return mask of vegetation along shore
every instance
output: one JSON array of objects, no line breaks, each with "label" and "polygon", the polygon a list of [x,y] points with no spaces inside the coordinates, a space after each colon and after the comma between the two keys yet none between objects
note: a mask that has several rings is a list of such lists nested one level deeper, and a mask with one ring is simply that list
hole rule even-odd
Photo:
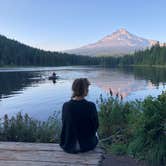
[{"label": "vegetation along shore", "polygon": [[[115,97],[111,95],[106,98],[100,97],[97,103],[99,107],[99,116],[100,126],[99,130],[100,146],[104,147],[107,153],[112,153],[118,155],[128,155],[134,157],[138,159],[144,160],[152,166],[164,166],[166,163],[166,140],[165,142],[166,134],[166,92],[164,92],[157,97],[152,97],[150,96],[141,101],[138,100],[129,102],[124,102],[120,96],[116,95]],[[7,114],[1,119],[0,134],[0,141],[11,141],[34,142],[43,142],[48,143],[59,142],[59,137],[61,126],[61,121],[57,115],[50,116],[48,120],[43,122],[33,119],[27,114],[23,115],[19,113],[15,116],[9,118]]]}]

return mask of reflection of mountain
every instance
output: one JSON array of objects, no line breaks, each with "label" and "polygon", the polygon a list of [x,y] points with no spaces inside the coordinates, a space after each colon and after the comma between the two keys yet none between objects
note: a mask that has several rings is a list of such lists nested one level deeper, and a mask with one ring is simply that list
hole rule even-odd
[{"label": "reflection of mountain", "polygon": [[[128,74],[123,72],[118,69],[106,69],[102,71],[101,70],[98,76],[92,80],[96,85],[103,89],[107,92],[109,92],[110,87],[111,89],[112,90],[114,95],[118,92],[124,96],[122,97],[128,96],[131,92],[136,91],[143,89],[146,85],[146,81],[142,80],[142,81],[135,80],[135,79],[132,73],[128,73]],[[102,79],[99,79],[100,78]]]},{"label": "reflection of mountain", "polygon": [[[124,67],[126,68],[111,69],[107,69],[109,68],[100,71],[98,76],[92,80],[98,86],[103,89],[107,92],[109,92],[109,89],[110,87],[115,95],[118,92],[124,96],[124,97],[129,95],[132,92],[142,90],[147,88],[150,89],[154,89],[154,88],[159,86],[159,84],[163,84],[163,86],[166,82],[166,69],[154,68],[143,68],[139,67],[135,68],[131,67]],[[100,78],[102,79],[97,79]]]},{"label": "reflection of mountain", "polygon": [[23,90],[25,87],[30,86],[33,84],[38,82],[38,80],[34,80],[29,78],[35,77],[34,76],[34,73],[36,77],[37,75],[38,77],[38,73],[26,72],[0,72],[0,98],[16,93],[20,93],[19,91]]},{"label": "reflection of mountain", "polygon": [[[72,80],[79,77],[87,77],[94,83],[99,87],[103,89],[108,92],[110,87],[113,90],[114,94],[118,92],[119,92],[125,96],[129,95],[131,92],[141,90],[146,88],[151,89],[153,89],[156,85],[157,87],[161,83],[165,84],[166,82],[166,69],[156,68],[141,67],[109,68],[93,68],[89,67],[91,68],[86,68],[86,70],[83,68],[66,69],[66,70],[62,69],[60,75],[61,75],[67,80]],[[48,75],[48,73],[40,72],[31,72],[21,71],[19,72],[0,72],[0,99],[9,95],[11,95],[15,93],[23,93],[20,91],[23,91],[25,87],[34,86],[38,85],[38,83],[41,83],[40,75]]]}]

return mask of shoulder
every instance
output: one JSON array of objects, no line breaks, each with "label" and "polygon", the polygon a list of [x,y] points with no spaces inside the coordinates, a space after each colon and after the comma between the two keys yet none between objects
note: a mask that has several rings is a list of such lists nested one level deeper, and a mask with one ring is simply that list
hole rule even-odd
[{"label": "shoulder", "polygon": [[72,101],[70,100],[68,101],[67,101],[63,104],[63,108],[65,108],[69,106],[70,104],[71,106]]},{"label": "shoulder", "polygon": [[90,107],[95,108],[96,108],[96,107],[95,103],[91,101],[87,101],[87,103],[88,103]]}]

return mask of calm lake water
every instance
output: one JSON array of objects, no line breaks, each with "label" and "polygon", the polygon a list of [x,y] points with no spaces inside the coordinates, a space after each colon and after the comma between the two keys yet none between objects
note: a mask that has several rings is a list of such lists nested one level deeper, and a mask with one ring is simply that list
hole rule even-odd
[{"label": "calm lake water", "polygon": [[[124,100],[129,100],[142,99],[149,95],[156,96],[166,89],[165,87],[166,83],[166,69],[152,68],[145,67],[143,68],[110,68],[88,67],[43,67],[41,68],[16,68],[0,69],[0,117],[7,113],[9,116],[14,115],[18,112],[27,113],[31,116],[37,119],[41,120],[45,120],[56,111],[57,112],[61,112],[62,105],[65,101],[69,100],[71,95],[71,84],[75,78],[83,77],[87,77],[91,83],[89,95],[88,94],[87,99],[96,102],[100,95],[107,96],[110,87],[113,90],[114,94],[118,92],[124,96]],[[60,78],[55,82],[47,79],[55,71]]]}]

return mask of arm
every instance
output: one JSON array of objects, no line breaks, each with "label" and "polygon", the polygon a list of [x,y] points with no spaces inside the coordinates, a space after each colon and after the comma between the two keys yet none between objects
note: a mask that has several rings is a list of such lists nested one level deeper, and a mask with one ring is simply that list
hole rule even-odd
[{"label": "arm", "polygon": [[94,103],[92,105],[92,121],[94,129],[95,133],[96,132],[99,126],[98,115],[96,107]]},{"label": "arm", "polygon": [[62,109],[62,118],[61,116],[62,120],[62,125],[64,123],[65,115],[65,104],[64,102]]}]

